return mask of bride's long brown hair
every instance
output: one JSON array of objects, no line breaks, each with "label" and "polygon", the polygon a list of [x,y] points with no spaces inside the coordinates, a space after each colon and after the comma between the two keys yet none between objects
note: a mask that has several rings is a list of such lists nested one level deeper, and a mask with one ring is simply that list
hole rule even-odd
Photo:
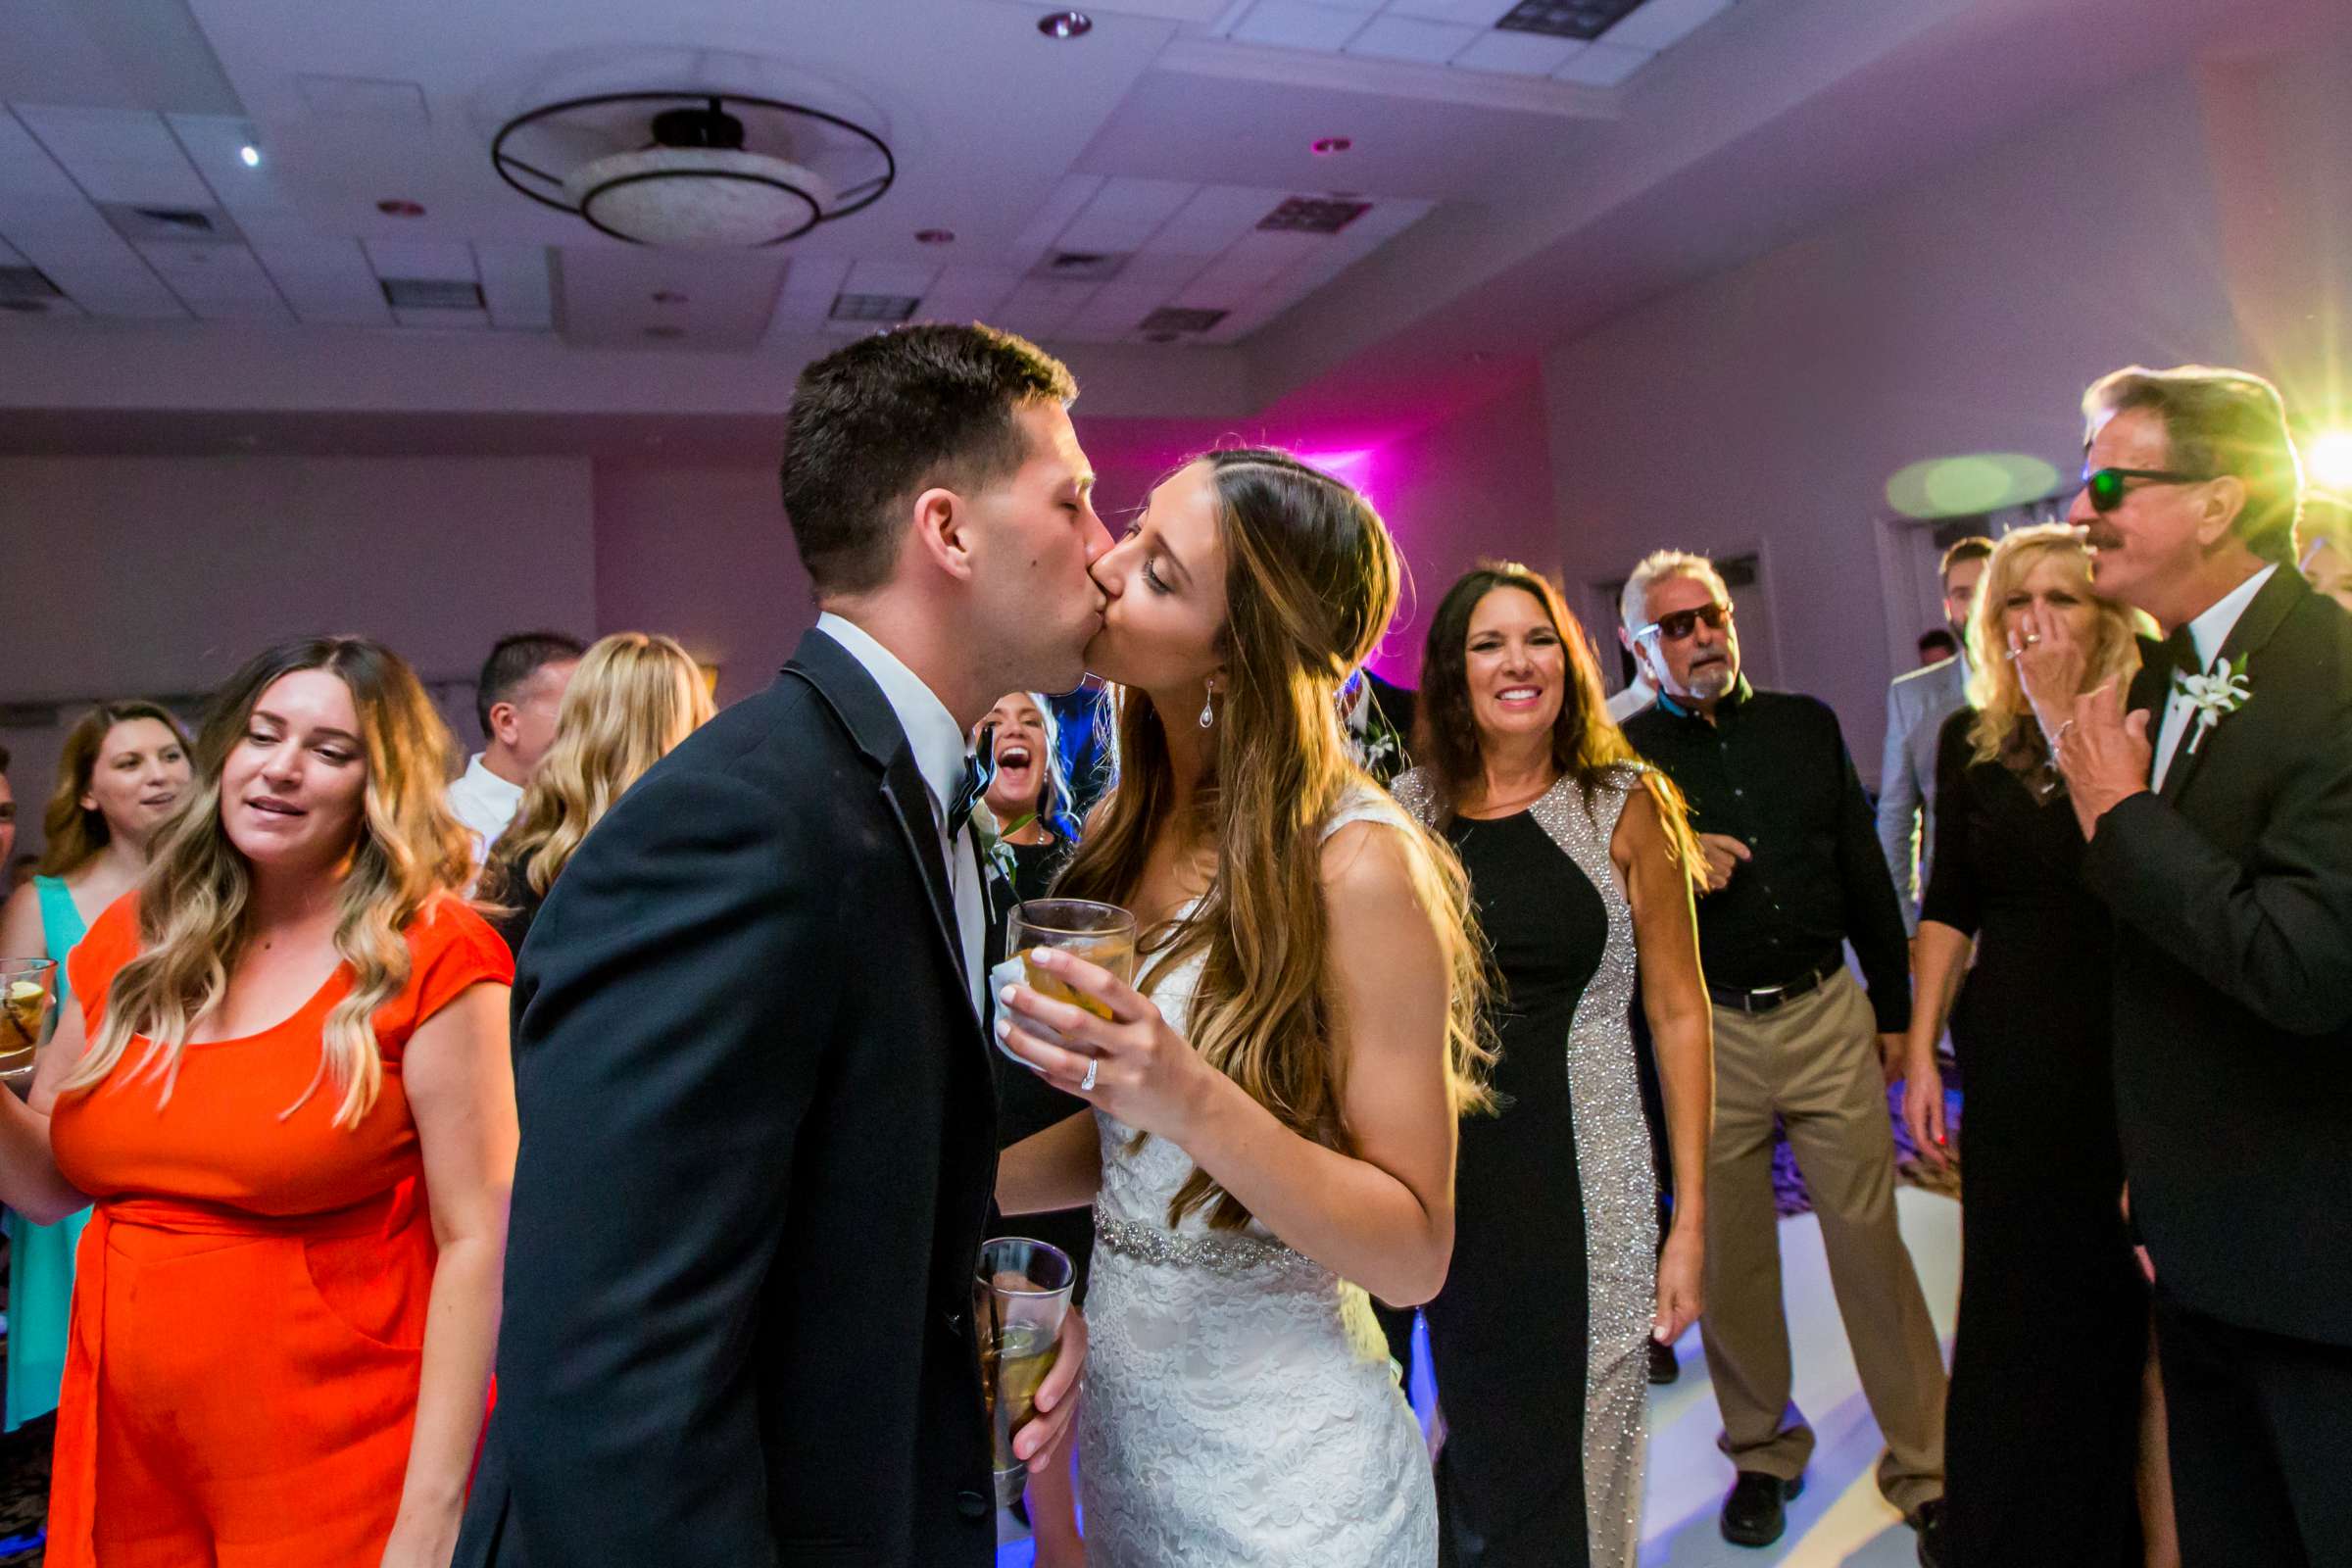
[{"label": "bride's long brown hair", "polygon": [[[1054,886],[1056,895],[1126,904],[1141,883],[1155,835],[1164,829],[1216,846],[1218,866],[1204,898],[1189,915],[1145,933],[1145,989],[1171,967],[1200,954],[1206,960],[1190,1018],[1193,1048],[1294,1131],[1335,1151],[1354,1152],[1345,1113],[1344,1017],[1331,982],[1320,851],[1324,826],[1351,789],[1381,792],[1354,760],[1340,731],[1338,688],[1386,633],[1396,605],[1400,571],[1394,544],[1375,509],[1354,489],[1278,450],[1234,448],[1205,454],[1216,492],[1216,520],[1226,556],[1225,685],[1217,710],[1215,760],[1194,795],[1189,821],[1169,823],[1176,788],[1163,722],[1147,693],[1116,690],[1117,786],[1095,810],[1076,856]],[[1398,815],[1412,890],[1443,947],[1449,978],[1446,1041],[1449,1089],[1457,1111],[1485,1107],[1491,1052],[1479,1033],[1484,978],[1463,872],[1448,849]],[[1198,1168],[1170,1202],[1169,1223],[1207,1204],[1212,1228],[1241,1229],[1250,1214]]]}]

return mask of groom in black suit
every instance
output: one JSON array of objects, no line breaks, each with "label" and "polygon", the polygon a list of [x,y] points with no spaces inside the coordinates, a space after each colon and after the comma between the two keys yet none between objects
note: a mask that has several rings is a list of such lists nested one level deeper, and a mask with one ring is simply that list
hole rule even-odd
[{"label": "groom in black suit", "polygon": [[[993,1054],[980,1026],[982,908],[964,737],[1003,691],[1074,687],[1102,604],[1088,567],[1111,543],[1089,499],[1094,478],[1065,411],[1076,390],[1065,368],[1022,340],[980,327],[915,326],[857,342],[804,371],[787,421],[781,482],[795,540],[824,613],[770,689],[730,709],[660,762],[595,828],[553,890],[520,956],[513,1007],[522,1145],[513,1198],[495,1413],[455,1560],[503,1568],[762,1568],[792,1564],[982,1568],[995,1560],[992,1465],[971,1316],[972,1278],[995,1183]],[[1074,1312],[1021,1456],[1059,1458],[1085,1341]]]},{"label": "groom in black suit", "polygon": [[2250,374],[2190,368],[2118,371],[2090,389],[2086,485],[2071,515],[2095,550],[2098,589],[2149,612],[2166,631],[2126,700],[2107,687],[2079,701],[2071,716],[2045,715],[2088,848],[2083,875],[2117,915],[2115,1069],[2132,1212],[2152,1264],[2182,1560],[2196,1568],[2275,1568],[2352,1563],[2352,616],[2309,589],[2293,565],[2300,472],[2277,391]]}]

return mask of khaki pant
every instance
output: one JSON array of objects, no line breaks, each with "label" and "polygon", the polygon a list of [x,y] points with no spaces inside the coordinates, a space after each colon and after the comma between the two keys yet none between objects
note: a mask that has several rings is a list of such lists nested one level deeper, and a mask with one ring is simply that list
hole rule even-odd
[{"label": "khaki pant", "polygon": [[1791,1371],[1771,1170],[1774,1117],[1780,1115],[1818,1216],[1838,1303],[1870,1407],[1889,1447],[1877,1468],[1881,1492],[1905,1514],[1942,1494],[1945,1371],[1923,1293],[1896,1225],[1892,1138],[1873,1014],[1855,979],[1842,970],[1815,991],[1765,1014],[1714,1007],[1716,1106],[1707,1183],[1704,1348],[1725,1427],[1723,1446],[1738,1467],[1788,1479],[1800,1474],[1814,1447],[1814,1435],[1789,1402]]}]

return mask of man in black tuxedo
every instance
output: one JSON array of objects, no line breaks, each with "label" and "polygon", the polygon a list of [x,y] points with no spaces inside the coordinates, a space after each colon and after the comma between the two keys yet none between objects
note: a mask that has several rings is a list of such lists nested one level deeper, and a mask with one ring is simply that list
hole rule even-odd
[{"label": "man in black tuxedo", "polygon": [[2172,371],[2121,370],[2090,389],[2085,487],[2071,514],[2096,552],[2097,588],[2150,613],[2167,632],[2126,699],[2108,686],[2044,718],[2089,847],[2083,875],[2117,915],[2115,1070],[2132,1213],[2152,1265],[2182,1559],[2197,1568],[2352,1564],[2352,616],[2309,589],[2292,565],[2301,476],[2277,391],[2259,377],[2193,367]]},{"label": "man in black tuxedo", "polygon": [[[980,327],[925,325],[866,338],[804,371],[787,421],[781,479],[795,540],[824,613],[770,689],[730,709],[660,762],[602,821],[565,868],[520,955],[513,1006],[522,1146],[514,1190],[495,1413],[455,1560],[472,1568],[833,1564],[880,1568],[981,1568],[995,1560],[990,1449],[971,1315],[973,1274],[995,1182],[993,1054],[981,1028],[982,874],[968,825],[966,734],[1003,691],[1073,687],[1102,604],[1088,567],[1110,544],[1065,407],[1076,391],[1065,368],[1022,340]],[[1074,1313],[1022,1456],[1054,1461],[1066,1438],[1085,1335]]]}]

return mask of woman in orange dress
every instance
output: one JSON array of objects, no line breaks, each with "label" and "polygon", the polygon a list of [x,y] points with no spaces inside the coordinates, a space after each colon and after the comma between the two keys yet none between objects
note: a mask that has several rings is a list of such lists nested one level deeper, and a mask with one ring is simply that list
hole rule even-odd
[{"label": "woman in orange dress", "polygon": [[393,653],[362,639],[291,643],[259,657],[224,687],[204,729],[188,807],[161,833],[146,881],[102,914],[70,962],[78,1012],[60,1020],[27,1105],[0,1096],[0,1198],[43,1220],[94,1203],[81,1253],[55,1454],[48,1562],[63,1568],[447,1568],[480,1424],[496,1331],[507,1198],[516,1140],[506,1020],[512,964],[502,942],[456,894],[471,872],[468,841],[444,803],[449,738],[414,674]]}]

